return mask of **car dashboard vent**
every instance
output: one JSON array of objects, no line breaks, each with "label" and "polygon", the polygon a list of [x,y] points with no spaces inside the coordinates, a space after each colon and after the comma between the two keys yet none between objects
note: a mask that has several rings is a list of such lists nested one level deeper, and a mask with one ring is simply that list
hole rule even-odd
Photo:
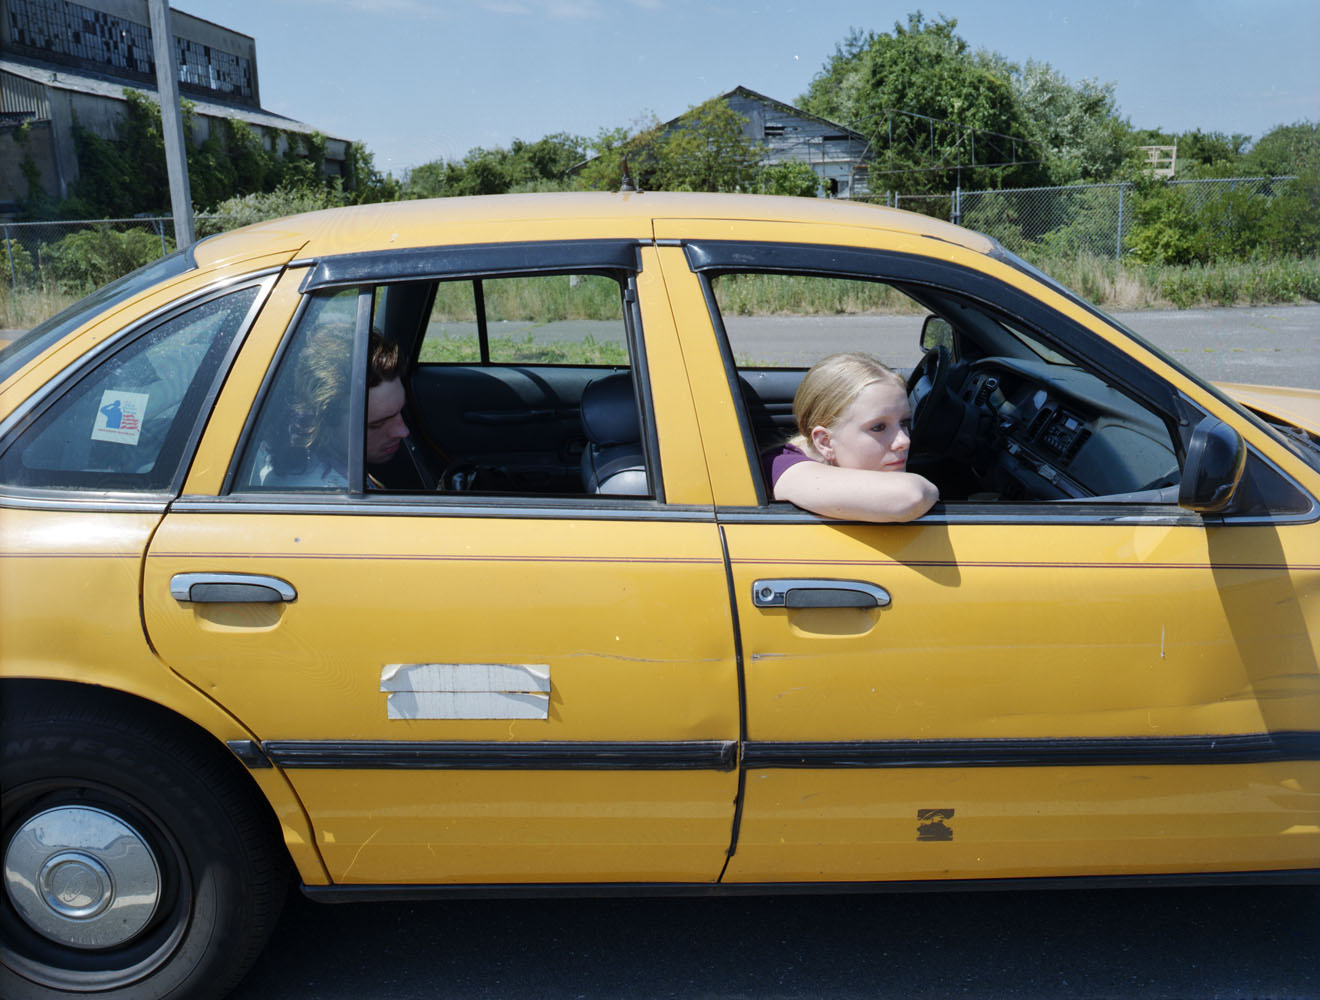
[{"label": "car dashboard vent", "polygon": [[1028,426],[1027,435],[1028,439],[1034,440],[1048,423],[1054,414],[1054,410],[1047,408],[1042,408],[1033,418]]}]

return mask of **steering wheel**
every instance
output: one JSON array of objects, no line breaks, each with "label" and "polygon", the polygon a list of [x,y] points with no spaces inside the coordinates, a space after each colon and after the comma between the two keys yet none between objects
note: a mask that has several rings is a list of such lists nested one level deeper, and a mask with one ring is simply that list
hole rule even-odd
[{"label": "steering wheel", "polygon": [[945,398],[952,361],[951,354],[944,345],[936,345],[924,354],[909,378],[907,386],[910,407],[912,412],[911,421],[912,435],[914,442],[922,431],[930,429],[932,415]]}]

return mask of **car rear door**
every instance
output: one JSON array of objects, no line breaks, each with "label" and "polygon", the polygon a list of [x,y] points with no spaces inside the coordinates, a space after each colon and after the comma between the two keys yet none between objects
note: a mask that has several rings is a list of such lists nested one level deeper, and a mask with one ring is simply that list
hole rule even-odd
[{"label": "car rear door", "polygon": [[[571,244],[484,249],[479,256],[489,273],[586,270],[615,274],[620,283],[646,441],[649,498],[517,494],[370,494],[359,490],[253,491],[229,468],[260,385],[277,386],[265,367],[299,329],[293,315],[306,298],[350,292],[369,304],[370,288],[392,277],[389,260],[373,259],[370,283],[348,262],[288,275],[282,284],[284,315],[226,386],[187,492],[164,519],[147,557],[143,601],[148,632],[161,658],[240,718],[260,739],[239,749],[252,765],[282,768],[310,815],[331,882],[343,885],[715,880],[726,858],[734,812],[739,708],[727,583],[690,396],[653,253],[633,241]],[[473,274],[472,252],[440,250],[399,263],[401,274]],[[370,304],[358,312],[357,349],[365,344]]]}]

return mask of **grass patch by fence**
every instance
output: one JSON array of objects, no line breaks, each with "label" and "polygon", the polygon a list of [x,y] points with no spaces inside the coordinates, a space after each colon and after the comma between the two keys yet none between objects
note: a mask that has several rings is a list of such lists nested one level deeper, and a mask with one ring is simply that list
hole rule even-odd
[{"label": "grass patch by fence", "polygon": [[[620,366],[629,364],[626,348],[621,344],[598,341],[588,333],[580,342],[537,343],[529,333],[523,337],[491,337],[488,342],[491,359],[497,363],[508,364],[605,365]],[[425,363],[449,363],[474,364],[480,361],[479,345],[476,336],[430,336],[423,342],[419,360]]]},{"label": "grass patch by fence", "polygon": [[1125,310],[1295,304],[1320,301],[1320,258],[1262,260],[1249,262],[1178,266],[1165,266],[1093,257],[1033,261],[1037,266],[1096,305],[1109,310]]}]

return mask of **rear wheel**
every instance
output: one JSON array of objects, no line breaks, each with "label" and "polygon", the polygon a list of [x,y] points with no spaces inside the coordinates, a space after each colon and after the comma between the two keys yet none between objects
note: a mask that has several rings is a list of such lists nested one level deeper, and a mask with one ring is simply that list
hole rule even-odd
[{"label": "rear wheel", "polygon": [[230,990],[255,958],[276,918],[287,885],[268,822],[222,753],[189,740],[181,733],[156,733],[140,720],[77,704],[42,710],[6,708],[3,720],[4,750],[0,768],[0,854],[3,858],[3,894],[0,898],[0,995],[17,1000],[77,995],[118,1000],[221,996]]}]

